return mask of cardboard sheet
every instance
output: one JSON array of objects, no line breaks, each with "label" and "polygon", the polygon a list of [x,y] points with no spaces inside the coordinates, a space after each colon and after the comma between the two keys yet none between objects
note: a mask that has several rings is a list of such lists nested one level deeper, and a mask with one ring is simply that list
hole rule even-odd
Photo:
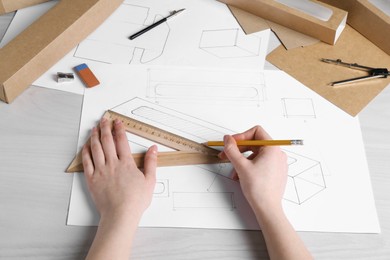
[{"label": "cardboard sheet", "polygon": [[355,116],[376,96],[390,83],[390,77],[371,80],[338,87],[333,87],[329,84],[334,81],[352,78],[366,75],[368,73],[365,72],[322,62],[320,58],[340,59],[346,62],[379,68],[390,68],[390,56],[352,28],[347,26],[336,45],[332,46],[321,42],[311,46],[287,51],[283,47],[279,47],[267,56],[267,60],[325,98],[349,114]]}]

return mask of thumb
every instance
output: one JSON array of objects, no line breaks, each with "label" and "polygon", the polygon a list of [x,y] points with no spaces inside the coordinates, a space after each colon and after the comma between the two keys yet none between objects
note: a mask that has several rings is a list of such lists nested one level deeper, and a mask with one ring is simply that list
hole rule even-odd
[{"label": "thumb", "polygon": [[243,156],[239,150],[235,140],[232,136],[227,135],[225,136],[224,137],[224,152],[228,159],[232,164],[236,171],[241,171],[242,167],[243,169],[246,162],[246,160],[245,156]]},{"label": "thumb", "polygon": [[144,172],[145,178],[154,182],[156,181],[156,177],[157,159],[157,150],[158,150],[156,145],[154,145],[150,147],[145,155],[144,164]]}]

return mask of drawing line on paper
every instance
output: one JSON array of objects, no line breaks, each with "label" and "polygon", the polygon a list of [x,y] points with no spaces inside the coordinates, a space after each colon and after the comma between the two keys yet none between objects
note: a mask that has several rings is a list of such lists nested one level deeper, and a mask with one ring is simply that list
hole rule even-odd
[{"label": "drawing line on paper", "polygon": [[[146,64],[160,57],[164,52],[170,31],[169,26],[167,22],[148,32],[148,37],[139,37],[132,41],[127,38],[131,33],[141,29],[156,21],[161,19],[164,15],[156,14],[151,22],[148,22],[150,16],[152,17],[150,8],[145,6],[140,6],[123,3],[113,15],[97,30],[86,39],[78,45],[73,55],[75,57],[110,64],[132,64],[137,63]],[[116,27],[116,31],[111,29]]]},{"label": "drawing line on paper", "polygon": [[209,54],[221,59],[230,58],[255,57],[259,55],[261,46],[261,38],[254,35],[246,35],[241,29],[237,28],[228,28],[230,29],[208,30],[203,30],[201,35],[199,44],[199,48]]},{"label": "drawing line on paper", "polygon": [[[140,98],[134,98],[111,109],[117,112],[163,129],[180,135],[187,138],[200,143],[210,140],[217,140],[227,133],[233,134],[235,132],[208,122],[182,113],[174,110],[163,107],[154,103],[149,102]],[[219,164],[207,165],[199,165],[196,167],[200,167],[210,172],[226,176],[229,176],[231,168],[224,165],[231,165],[224,163]]]},{"label": "drawing line on paper", "polygon": [[316,113],[313,101],[311,98],[282,98],[281,100],[283,112],[283,116],[287,118],[317,118]]},{"label": "drawing line on paper", "polygon": [[159,179],[155,181],[157,182],[156,183],[155,188],[153,193],[153,197],[160,197],[158,198],[165,197],[169,197],[169,180],[167,179]]},{"label": "drawing line on paper", "polygon": [[[202,142],[220,137],[227,133],[233,133],[233,131],[229,130],[174,110],[163,107],[139,98],[134,98],[113,108],[114,111],[137,119],[183,136],[195,141]],[[284,198],[289,201],[300,205],[325,189],[326,185],[322,167],[320,161],[289,151],[285,150],[288,157],[288,180],[285,193]],[[230,175],[232,168],[231,164],[226,163],[211,165],[200,165],[196,166],[212,173],[232,180]],[[217,175],[206,190],[211,191],[211,187]]]},{"label": "drawing line on paper", "polygon": [[[225,77],[216,77],[215,74],[221,73],[215,70],[195,69],[183,69],[173,72],[163,69],[147,69],[147,97],[153,99],[156,103],[167,102],[177,103],[184,102],[207,104],[209,103],[214,104],[258,106],[266,100],[266,90],[264,76],[261,72],[257,73],[255,78],[247,73],[239,71],[232,71]],[[246,82],[239,82],[238,79],[249,78]]]},{"label": "drawing line on paper", "polygon": [[326,185],[322,167],[321,163],[318,161],[296,153],[290,151],[284,150],[288,157],[288,178],[284,198],[285,199],[300,205],[322,191],[326,189]]}]

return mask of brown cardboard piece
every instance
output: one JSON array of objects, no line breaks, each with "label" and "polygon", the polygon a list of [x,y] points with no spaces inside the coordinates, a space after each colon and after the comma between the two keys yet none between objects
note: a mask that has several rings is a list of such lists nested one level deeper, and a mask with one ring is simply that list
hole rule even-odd
[{"label": "brown cardboard piece", "polygon": [[318,39],[330,44],[334,44],[337,39],[337,34],[339,27],[345,24],[345,19],[348,13],[343,10],[321,2],[315,1],[316,3],[324,6],[332,10],[333,14],[328,21],[323,21],[305,13],[285,5],[272,0],[219,0],[219,1],[229,5],[234,6],[243,10],[251,13],[273,22]]},{"label": "brown cardboard piece", "polygon": [[366,75],[368,73],[365,72],[327,63],[321,62],[321,58],[340,59],[346,62],[353,63],[378,68],[390,68],[390,56],[383,51],[358,32],[349,26],[346,26],[336,45],[332,46],[322,42],[303,48],[299,48],[287,51],[283,47],[279,47],[267,56],[267,60],[331,102],[349,114],[355,116],[376,96],[390,83],[390,77],[370,80],[338,87],[333,87],[329,84],[334,81],[347,79]]},{"label": "brown cardboard piece", "polygon": [[0,15],[6,13],[12,12],[22,8],[34,5],[45,2],[50,1],[48,0],[0,0]]},{"label": "brown cardboard piece", "polygon": [[341,1],[337,0],[319,0],[321,1],[335,6],[345,10],[349,12],[347,23],[383,50],[390,56],[390,17],[366,0],[345,0]]},{"label": "brown cardboard piece", "polygon": [[122,4],[123,0],[62,0],[45,14],[0,50],[0,99],[8,103],[12,102],[20,93],[70,51],[80,42],[96,29],[100,24]]},{"label": "brown cardboard piece", "polygon": [[271,29],[276,35],[285,47],[287,49],[292,49],[294,48],[308,46],[313,44],[319,42],[319,40],[301,33],[295,31],[288,28],[269,21],[240,9],[233,6],[227,5],[232,13],[246,34],[249,34],[267,29]]}]

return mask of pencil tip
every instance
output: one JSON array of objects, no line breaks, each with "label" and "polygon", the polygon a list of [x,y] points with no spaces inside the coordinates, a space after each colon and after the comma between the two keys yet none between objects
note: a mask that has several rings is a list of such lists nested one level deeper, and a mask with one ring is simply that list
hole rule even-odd
[{"label": "pencil tip", "polygon": [[304,145],[304,144],[303,140],[292,140],[291,144],[294,145]]}]

